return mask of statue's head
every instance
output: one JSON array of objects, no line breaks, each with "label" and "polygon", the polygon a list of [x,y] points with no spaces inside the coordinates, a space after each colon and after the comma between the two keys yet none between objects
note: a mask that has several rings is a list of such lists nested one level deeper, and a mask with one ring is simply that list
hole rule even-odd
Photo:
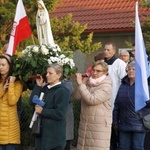
[{"label": "statue's head", "polygon": [[38,6],[38,8],[42,8],[40,7],[44,8],[45,6],[43,0],[37,0]]}]

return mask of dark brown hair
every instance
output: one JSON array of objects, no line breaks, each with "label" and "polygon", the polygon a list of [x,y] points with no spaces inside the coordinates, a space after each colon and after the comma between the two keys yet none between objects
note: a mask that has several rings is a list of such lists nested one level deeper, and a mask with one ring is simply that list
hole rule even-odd
[{"label": "dark brown hair", "polygon": [[94,58],[94,60],[95,62],[99,60],[104,60],[105,57],[103,52],[100,52],[96,54]]},{"label": "dark brown hair", "polygon": [[[7,54],[2,54],[1,56],[0,54],[0,59],[6,59],[7,63],[8,62],[10,69],[9,67],[9,71],[6,78],[5,77],[4,85],[5,83],[7,78],[12,75],[13,69],[13,63],[11,59],[11,56]],[[0,73],[0,82],[2,82],[2,77]]]},{"label": "dark brown hair", "polygon": [[116,52],[116,46],[113,42],[110,42],[105,44],[106,45],[112,45],[113,48]]}]

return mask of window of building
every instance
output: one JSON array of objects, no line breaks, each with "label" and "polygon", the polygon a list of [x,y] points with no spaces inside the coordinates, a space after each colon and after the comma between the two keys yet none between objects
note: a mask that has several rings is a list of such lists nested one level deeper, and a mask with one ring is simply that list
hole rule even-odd
[{"label": "window of building", "polygon": [[130,54],[132,50],[131,48],[119,48],[118,52],[118,56],[119,55],[121,51],[128,51]]}]

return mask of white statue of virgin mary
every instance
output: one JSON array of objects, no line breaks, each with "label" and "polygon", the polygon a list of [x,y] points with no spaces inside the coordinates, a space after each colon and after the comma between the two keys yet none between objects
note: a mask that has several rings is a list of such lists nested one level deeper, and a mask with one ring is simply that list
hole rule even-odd
[{"label": "white statue of virgin mary", "polygon": [[36,21],[37,31],[38,39],[41,46],[42,44],[49,45],[53,45],[55,44],[54,41],[52,32],[50,22],[49,14],[47,10],[43,1],[41,0],[37,0],[38,10],[36,16]]}]

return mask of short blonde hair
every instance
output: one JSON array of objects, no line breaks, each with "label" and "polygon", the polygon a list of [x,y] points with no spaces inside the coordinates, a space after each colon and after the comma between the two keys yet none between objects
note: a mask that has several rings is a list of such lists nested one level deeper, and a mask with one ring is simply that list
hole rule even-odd
[{"label": "short blonde hair", "polygon": [[52,63],[54,64],[50,64],[47,68],[47,69],[52,67],[56,72],[58,75],[60,72],[61,76],[60,80],[64,79],[63,78],[63,66],[56,63]]},{"label": "short blonde hair", "polygon": [[92,68],[92,70],[95,66],[100,65],[103,67],[103,71],[106,73],[108,73],[108,67],[107,63],[106,63],[103,61],[97,61],[93,64]]}]

